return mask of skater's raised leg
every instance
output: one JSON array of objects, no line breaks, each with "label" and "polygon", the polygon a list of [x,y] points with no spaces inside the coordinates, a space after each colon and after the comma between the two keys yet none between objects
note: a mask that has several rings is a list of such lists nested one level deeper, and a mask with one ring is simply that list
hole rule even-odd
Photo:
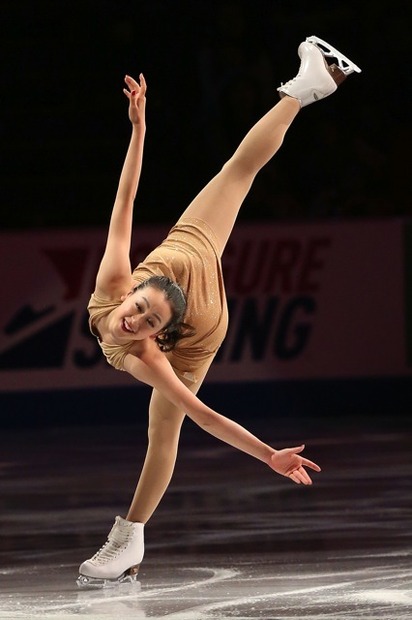
[{"label": "skater's raised leg", "polygon": [[[298,51],[301,63],[297,76],[278,89],[281,99],[267,114],[256,123],[245,137],[234,154],[219,173],[214,177],[192,202],[183,214],[181,219],[188,217],[198,218],[207,222],[216,235],[222,253],[230,235],[240,208],[258,172],[274,155],[280,147],[287,131],[301,108],[332,94],[347,75],[360,69],[339,52],[321,39],[312,36],[300,45]],[[328,65],[324,56],[332,56],[337,59],[338,64]]]},{"label": "skater's raised leg", "polygon": [[187,208],[180,219],[191,218],[197,218],[206,222],[214,232],[218,242],[220,255],[222,254],[232,230],[241,206],[251,187],[254,179],[261,168],[270,160],[280,147],[287,131],[300,109],[299,101],[290,97],[285,97],[261,119],[252,128],[243,140],[234,154],[226,163],[218,174],[208,183]]}]

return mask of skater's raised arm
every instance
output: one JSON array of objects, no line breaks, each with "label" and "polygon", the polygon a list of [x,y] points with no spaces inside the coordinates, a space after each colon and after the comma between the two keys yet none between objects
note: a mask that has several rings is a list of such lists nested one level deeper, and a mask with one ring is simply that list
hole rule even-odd
[{"label": "skater's raised arm", "polygon": [[316,471],[320,471],[319,466],[298,454],[303,450],[304,446],[277,450],[264,443],[240,425],[213,410],[207,406],[196,396],[178,379],[164,355],[159,352],[159,355],[150,358],[147,363],[142,359],[131,355],[127,355],[124,362],[124,369],[139,380],[157,389],[172,403],[180,409],[186,412],[189,417],[203,429],[222,441],[262,461],[278,473],[288,477],[296,483],[311,484],[311,479],[304,468],[308,467]]},{"label": "skater's raised arm", "polygon": [[123,166],[111,217],[105,252],[101,262],[96,281],[96,291],[104,296],[111,296],[124,291],[130,284],[131,279],[130,250],[134,202],[141,173],[146,126],[145,122],[146,84],[144,77],[140,74],[140,83],[128,76],[124,77],[127,87],[123,91],[129,100],[129,118],[132,124],[132,133],[128,149]]}]

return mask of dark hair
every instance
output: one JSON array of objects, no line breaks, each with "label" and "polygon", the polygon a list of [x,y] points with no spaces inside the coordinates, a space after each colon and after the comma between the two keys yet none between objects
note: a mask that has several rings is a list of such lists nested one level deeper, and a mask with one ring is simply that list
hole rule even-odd
[{"label": "dark hair", "polygon": [[195,334],[195,329],[183,321],[187,306],[186,296],[181,288],[176,282],[165,276],[152,276],[135,287],[134,291],[143,289],[147,287],[152,287],[163,292],[170,305],[172,313],[172,317],[169,322],[156,337],[156,341],[160,349],[164,352],[171,351],[182,338],[189,337]]}]

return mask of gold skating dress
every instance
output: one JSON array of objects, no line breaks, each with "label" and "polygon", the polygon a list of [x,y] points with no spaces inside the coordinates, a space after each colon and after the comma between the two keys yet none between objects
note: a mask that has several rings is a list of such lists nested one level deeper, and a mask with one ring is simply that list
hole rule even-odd
[{"label": "gold skating dress", "polygon": [[[192,218],[182,218],[171,230],[165,240],[136,267],[131,277],[139,284],[151,276],[164,275],[177,282],[185,293],[187,298],[187,309],[184,321],[196,329],[195,334],[178,342],[174,350],[166,354],[177,375],[191,382],[196,383],[202,370],[214,357],[226,334],[228,322],[228,313],[221,264],[214,232],[203,220]],[[121,301],[106,300],[93,293],[88,306],[90,328],[93,334],[98,337],[94,322],[101,317],[108,314],[119,305]],[[133,343],[125,345],[109,345],[99,340],[99,344],[108,362],[118,370],[123,370],[123,362]]]}]

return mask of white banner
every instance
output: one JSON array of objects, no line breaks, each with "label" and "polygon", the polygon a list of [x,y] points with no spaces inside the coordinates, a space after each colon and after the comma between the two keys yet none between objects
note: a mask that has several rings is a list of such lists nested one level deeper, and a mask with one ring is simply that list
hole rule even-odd
[{"label": "white banner", "polygon": [[[363,221],[314,224],[238,224],[224,255],[224,270],[230,309],[230,326],[227,338],[208,376],[210,382],[391,376],[411,374],[406,362],[403,269],[403,223],[399,221]],[[1,254],[0,269],[3,292],[0,310],[0,391],[129,385],[135,381],[125,373],[115,371],[105,361],[95,339],[89,334],[86,307],[103,250],[106,231],[55,231],[7,233],[0,234]],[[143,258],[166,234],[167,227],[140,226],[136,231],[132,257],[133,265]]]}]

